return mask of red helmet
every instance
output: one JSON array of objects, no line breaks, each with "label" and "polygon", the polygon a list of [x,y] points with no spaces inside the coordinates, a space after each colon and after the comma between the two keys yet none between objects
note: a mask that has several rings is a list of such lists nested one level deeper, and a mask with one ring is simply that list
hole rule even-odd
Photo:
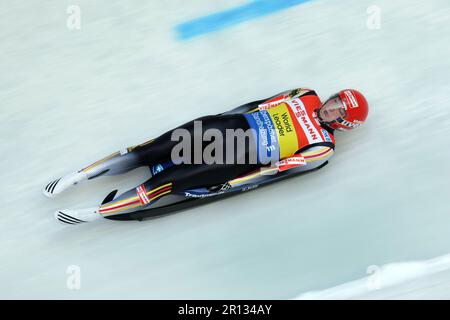
[{"label": "red helmet", "polygon": [[368,113],[368,104],[366,99],[359,91],[352,89],[345,89],[330,97],[319,109],[318,113],[320,119],[331,128],[338,130],[345,131],[350,130],[363,124],[367,117]]}]

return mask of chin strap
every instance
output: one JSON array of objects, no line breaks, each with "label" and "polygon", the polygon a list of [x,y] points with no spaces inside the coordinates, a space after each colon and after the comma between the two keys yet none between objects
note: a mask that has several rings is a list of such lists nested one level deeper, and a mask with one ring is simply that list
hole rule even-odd
[{"label": "chin strap", "polygon": [[314,110],[315,113],[320,123],[325,123],[321,117],[320,116],[319,110],[324,106],[322,104],[319,108]]}]

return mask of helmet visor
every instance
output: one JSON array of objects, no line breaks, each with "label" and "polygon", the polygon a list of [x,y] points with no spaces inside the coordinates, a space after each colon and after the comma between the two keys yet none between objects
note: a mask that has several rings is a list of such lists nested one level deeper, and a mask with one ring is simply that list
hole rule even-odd
[{"label": "helmet visor", "polygon": [[347,115],[346,109],[344,104],[338,95],[334,95],[327,100],[318,111],[319,117],[325,122],[329,123],[335,121],[340,118],[345,118]]}]

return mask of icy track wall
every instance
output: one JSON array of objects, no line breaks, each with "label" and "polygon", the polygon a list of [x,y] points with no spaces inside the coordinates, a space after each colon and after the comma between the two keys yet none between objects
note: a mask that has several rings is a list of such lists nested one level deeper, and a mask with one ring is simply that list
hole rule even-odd
[{"label": "icy track wall", "polygon": [[[0,2],[0,136],[2,149],[0,190],[2,197],[0,224],[0,298],[275,298],[314,297],[328,288],[345,288],[370,275],[366,271],[390,269],[381,266],[412,261],[431,261],[450,252],[449,172],[450,78],[450,2],[446,0],[420,1],[236,1],[83,1],[4,1]],[[148,171],[141,169],[124,176],[107,177],[86,183],[53,200],[42,197],[42,188],[52,179],[75,170],[117,150],[144,141],[197,116],[212,114],[298,86],[314,88],[323,99],[342,88],[355,87],[367,95],[371,108],[367,125],[347,134],[337,134],[336,154],[328,166],[320,171],[225,200],[160,219],[125,223],[106,221],[71,228],[57,224],[52,215],[56,209],[97,205],[108,192],[119,186],[121,193],[145,180]],[[448,284],[449,274],[441,267],[436,275]],[[333,290],[333,297],[350,297]],[[413,287],[408,297],[421,290]],[[356,289],[356,295],[371,296]],[[81,21],[73,20],[79,12]],[[378,297],[387,291],[376,291]]]}]

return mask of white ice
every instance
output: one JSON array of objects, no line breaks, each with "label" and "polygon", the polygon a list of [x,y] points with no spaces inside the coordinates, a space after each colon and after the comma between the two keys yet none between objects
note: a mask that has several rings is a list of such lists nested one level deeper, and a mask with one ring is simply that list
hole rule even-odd
[{"label": "white ice", "polygon": [[[60,298],[65,299],[132,298],[241,298],[288,299],[363,279],[369,266],[431,259],[450,253],[449,163],[450,103],[450,1],[442,0],[315,1],[187,41],[176,41],[174,26],[190,19],[239,5],[245,1],[172,0],[162,1],[17,1],[0,1],[0,179],[0,298]],[[337,134],[336,154],[328,166],[318,172],[171,216],[143,222],[115,222],[106,220],[72,227],[60,226],[52,216],[56,209],[94,206],[119,184],[123,192],[144,180],[147,171],[140,169],[128,175],[102,178],[79,186],[58,198],[46,199],[41,190],[50,180],[71,172],[113,152],[144,141],[197,116],[212,114],[298,86],[314,88],[323,99],[340,89],[353,86],[367,95],[371,109],[366,125],[351,133]],[[69,30],[66,25],[68,4],[77,4],[81,10],[81,30]],[[381,10],[381,29],[367,28],[367,8],[375,3]],[[71,271],[70,265],[80,267],[80,289],[70,291]],[[431,275],[437,282],[449,284],[449,271]],[[413,287],[406,297],[423,297],[423,291]],[[387,288],[376,292],[376,298],[392,297]],[[439,289],[447,299],[450,286]]]}]

